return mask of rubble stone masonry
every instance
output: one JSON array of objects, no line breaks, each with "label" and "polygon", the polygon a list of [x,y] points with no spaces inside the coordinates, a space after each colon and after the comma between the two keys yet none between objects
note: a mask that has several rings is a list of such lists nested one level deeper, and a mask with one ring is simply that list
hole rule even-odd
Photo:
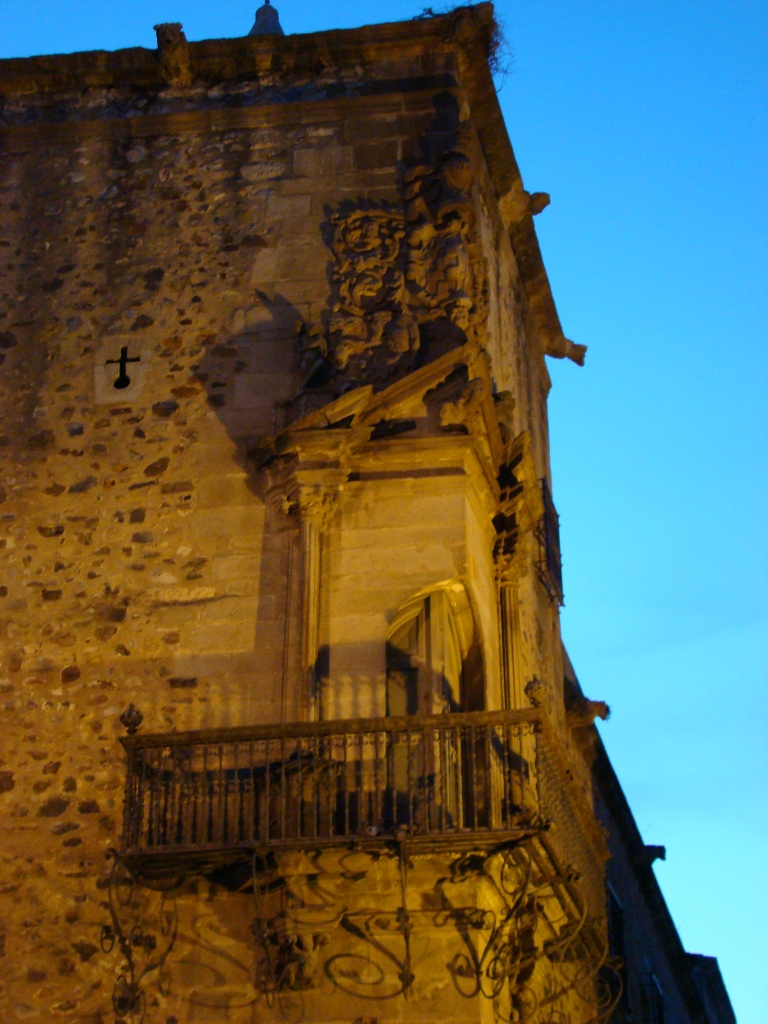
[{"label": "rubble stone masonry", "polygon": [[[574,750],[566,724],[557,607],[534,571],[542,480],[549,473],[544,353],[584,358],[561,334],[533,233],[530,204],[504,133],[486,59],[494,25],[488,4],[469,13],[347,32],[187,43],[177,26],[161,26],[158,49],[0,61],[0,900],[1,1019],[7,1021],[97,1023],[122,1019],[112,999],[120,952],[100,948],[112,898],[105,852],[120,845],[125,760],[120,715],[132,702],[143,711],[145,731],[164,732],[384,714],[385,638],[396,613],[412,596],[458,580],[470,595],[485,683],[482,707],[542,708],[569,758]],[[460,989],[470,972],[434,921],[413,943],[420,976],[411,1004],[381,986],[369,1005],[359,991],[382,980],[354,959],[362,941],[347,929],[316,972],[334,911],[320,921],[317,872],[328,873],[327,906],[401,908],[398,862],[350,852],[321,864],[296,853],[282,863],[282,879],[314,907],[315,938],[293,938],[295,972],[268,999],[253,981],[253,895],[227,891],[211,878],[186,881],[173,960],[144,981],[147,1023],[292,1020],[491,1020],[493,1000]],[[563,934],[542,851],[527,860],[494,861],[483,882],[435,855],[413,861],[414,908],[437,913],[435,877],[464,905],[486,902],[501,919],[504,872],[539,880],[541,922],[519,925],[532,944]],[[499,561],[499,466],[514,453],[517,548]],[[600,879],[600,830],[588,821],[573,857],[593,858]],[[578,757],[570,778],[589,817],[590,775]],[[289,487],[275,469],[288,454],[302,469]],[[536,983],[555,992],[553,958]],[[514,584],[514,601],[499,606],[499,583]],[[140,897],[163,920],[158,892]]]}]

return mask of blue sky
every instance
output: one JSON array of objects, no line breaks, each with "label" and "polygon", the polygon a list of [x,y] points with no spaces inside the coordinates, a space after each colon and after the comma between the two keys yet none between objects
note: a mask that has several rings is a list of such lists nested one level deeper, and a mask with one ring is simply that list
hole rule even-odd
[{"label": "blue sky", "polygon": [[[536,220],[540,241],[566,335],[589,346],[586,368],[552,361],[551,427],[554,492],[561,518],[566,598],[562,621],[566,643],[588,696],[610,702],[614,716],[600,728],[647,842],[667,844],[667,861],[655,868],[687,949],[718,956],[740,1024],[763,1024],[768,997],[764,922],[768,914],[768,665],[767,560],[768,340],[768,8],[750,0],[522,0],[497,4],[514,60],[499,97],[527,189],[552,193],[552,205]],[[204,3],[200,0],[135,0],[117,7],[88,0],[3,0],[0,57],[154,44],[154,23],[181,20],[190,39],[246,34],[252,23],[255,2]],[[382,7],[352,1],[324,4],[276,2],[287,33],[410,18],[422,4],[395,0]]]}]

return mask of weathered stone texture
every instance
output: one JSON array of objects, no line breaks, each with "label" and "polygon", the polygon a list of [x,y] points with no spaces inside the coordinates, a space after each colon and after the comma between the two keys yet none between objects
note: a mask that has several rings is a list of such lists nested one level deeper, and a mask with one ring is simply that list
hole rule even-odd
[{"label": "weathered stone texture", "polygon": [[[493,140],[499,117],[485,57],[492,17],[484,6],[479,13],[349,33],[201,42],[173,55],[144,51],[0,62],[0,698],[0,896],[3,1020],[106,1022],[119,958],[100,951],[101,927],[109,921],[106,850],[119,846],[124,759],[119,716],[131,702],[141,707],[148,732],[386,714],[386,640],[400,609],[416,596],[452,587],[466,603],[472,650],[483,681],[483,708],[543,706],[574,769],[589,819],[590,776],[565,724],[558,608],[536,573],[542,478],[548,477],[545,352],[566,355],[511,148]],[[252,896],[226,891],[218,877],[188,883],[178,899],[178,946],[173,965],[149,986],[147,1022],[363,1021],[364,943],[339,913],[398,915],[401,897],[397,860],[348,852],[287,855],[281,865],[286,890],[317,917],[315,939],[289,937],[302,973],[271,1003],[258,988]],[[540,887],[539,905],[519,933],[540,946],[560,934],[558,900],[541,856],[494,863],[484,883],[449,858],[414,858],[414,960],[420,975],[412,1005],[378,987],[373,1020],[490,1020],[492,1002],[460,997],[462,942],[437,914],[445,905],[506,910],[494,871]],[[517,540],[501,557],[497,535],[503,472],[510,520]],[[572,856],[598,862],[602,843],[590,818]],[[164,912],[159,894],[136,895],[148,914]],[[535,984],[554,984],[541,958]]]}]

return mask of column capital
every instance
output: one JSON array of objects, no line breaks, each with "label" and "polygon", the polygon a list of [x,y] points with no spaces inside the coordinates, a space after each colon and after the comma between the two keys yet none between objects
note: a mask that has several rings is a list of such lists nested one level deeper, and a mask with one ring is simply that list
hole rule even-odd
[{"label": "column capital", "polygon": [[337,504],[339,495],[346,481],[348,473],[347,468],[337,465],[306,466],[295,456],[277,458],[262,470],[264,500],[275,511],[297,518],[301,522],[312,522],[322,529],[326,529]]}]

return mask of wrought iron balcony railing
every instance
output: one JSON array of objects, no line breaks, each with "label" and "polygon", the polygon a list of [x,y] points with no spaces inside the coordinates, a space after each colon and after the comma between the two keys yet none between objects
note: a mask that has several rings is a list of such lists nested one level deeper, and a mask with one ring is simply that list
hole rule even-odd
[{"label": "wrought iron balcony railing", "polygon": [[408,836],[409,842],[455,847],[477,844],[483,837],[496,843],[531,832],[538,826],[540,806],[537,761],[539,726],[537,711],[487,712],[234,728],[211,731],[128,736],[123,740],[128,757],[124,818],[123,855],[157,865],[181,858],[222,862],[250,851],[345,844],[380,843],[388,838]]}]

